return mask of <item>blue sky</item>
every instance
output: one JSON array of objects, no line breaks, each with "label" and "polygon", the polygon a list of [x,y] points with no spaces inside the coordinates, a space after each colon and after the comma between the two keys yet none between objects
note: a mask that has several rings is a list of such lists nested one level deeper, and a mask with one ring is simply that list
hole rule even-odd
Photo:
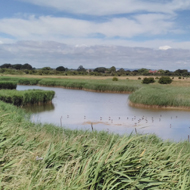
[{"label": "blue sky", "polygon": [[[89,0],[16,0],[1,0],[0,5],[0,64],[7,62],[14,64],[27,62],[36,67],[50,66],[55,67],[61,65],[71,68],[76,68],[81,64],[87,68],[91,67],[102,66],[111,67],[113,64],[118,67],[129,68],[137,68],[148,67],[152,69],[158,69],[160,68],[174,70],[180,68],[190,69],[190,58],[189,54],[190,48],[190,25],[189,21],[190,15],[190,0]],[[125,51],[132,52],[129,54]]]}]

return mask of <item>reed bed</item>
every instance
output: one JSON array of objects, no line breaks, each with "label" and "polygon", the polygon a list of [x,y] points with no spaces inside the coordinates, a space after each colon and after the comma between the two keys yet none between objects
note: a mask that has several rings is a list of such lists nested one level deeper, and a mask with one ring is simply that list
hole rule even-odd
[{"label": "reed bed", "polygon": [[125,93],[129,93],[133,92],[138,89],[142,86],[141,82],[136,80],[124,80],[114,81],[110,78],[102,80],[94,79],[88,79],[90,80],[84,79],[60,78],[41,78],[43,79],[37,78],[32,78],[12,77],[0,77],[0,80],[8,81],[13,80],[17,82],[17,84],[28,85],[37,85],[59,87],[69,88],[74,89],[87,90],[91,90],[99,92],[112,92]]},{"label": "reed bed", "polygon": [[51,101],[53,98],[55,94],[55,92],[53,91],[35,90],[15,91],[17,90],[0,90],[0,100],[5,102],[13,104],[17,106],[21,106],[29,104],[45,103]]},{"label": "reed bed", "polygon": [[19,77],[14,77],[4,76],[0,76],[0,81],[10,81],[19,82],[17,81],[21,78]]},{"label": "reed bed", "polygon": [[141,104],[153,106],[154,105],[163,106],[168,107],[166,106],[173,107],[190,107],[190,98],[189,93],[190,95],[190,89],[185,87],[178,87],[157,85],[154,85],[150,86],[144,87],[136,91],[132,94],[129,96],[129,100],[133,103],[137,104]]},{"label": "reed bed", "polygon": [[112,81],[111,79],[103,80],[93,80],[75,79],[43,79],[38,82],[39,85],[48,86],[59,86],[67,88],[83,89],[88,90],[92,90],[100,92],[132,92],[138,89],[142,86],[139,81],[129,80]]},{"label": "reed bed", "polygon": [[138,80],[123,80],[119,79],[118,81],[114,81],[110,78],[102,80],[94,79],[88,79],[90,80],[85,79],[63,78],[46,78],[38,79],[30,78],[0,77],[0,80],[9,81],[14,79],[17,83],[22,84],[37,85],[48,86],[54,86],[75,89],[86,90],[90,90],[98,92],[105,92],[132,93],[129,98],[130,102],[137,105],[138,104],[157,107],[172,107],[176,108],[183,107],[189,109],[190,105],[190,89],[185,86],[180,85],[176,86],[176,84],[166,85],[161,85],[157,83],[151,85],[147,85],[143,84]]},{"label": "reed bed", "polygon": [[174,143],[170,142],[164,142],[153,135],[134,135],[122,136],[111,134],[104,132],[70,130],[49,125],[34,124],[29,121],[29,116],[24,113],[21,109],[0,101],[0,112],[2,113],[0,117],[0,167],[1,171],[0,176],[0,189],[31,189],[35,190],[44,189],[49,190],[56,189],[99,190],[107,189],[111,190],[136,189],[188,189],[190,186],[190,144],[187,142]]},{"label": "reed bed", "polygon": [[25,85],[37,85],[38,83],[41,79],[38,79],[34,78],[36,79],[32,78],[20,78],[22,79],[18,79],[18,84]]},{"label": "reed bed", "polygon": [[16,89],[17,85],[17,82],[9,81],[0,81],[0,89]]}]

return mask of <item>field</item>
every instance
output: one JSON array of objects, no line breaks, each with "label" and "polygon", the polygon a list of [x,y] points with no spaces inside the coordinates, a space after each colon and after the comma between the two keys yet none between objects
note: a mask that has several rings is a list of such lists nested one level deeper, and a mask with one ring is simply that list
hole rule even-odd
[{"label": "field", "polygon": [[162,141],[153,135],[146,136],[138,135],[134,135],[122,136],[111,134],[105,132],[68,130],[50,125],[46,125],[34,124],[29,121],[29,116],[26,115],[23,110],[12,105],[0,102],[0,112],[2,113],[0,117],[0,166],[1,170],[0,177],[1,181],[0,185],[0,189],[35,189],[33,190],[45,189],[49,190],[56,189],[70,189],[85,190],[89,189],[93,190],[108,189],[116,190],[123,189],[188,189],[190,185],[190,144],[186,142],[175,143]]}]

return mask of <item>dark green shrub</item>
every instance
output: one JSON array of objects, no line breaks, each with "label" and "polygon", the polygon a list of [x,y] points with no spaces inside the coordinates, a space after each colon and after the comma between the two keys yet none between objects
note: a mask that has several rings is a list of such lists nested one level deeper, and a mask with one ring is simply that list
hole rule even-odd
[{"label": "dark green shrub", "polygon": [[118,81],[118,78],[117,77],[113,77],[112,81]]},{"label": "dark green shrub", "polygon": [[172,80],[170,77],[164,76],[159,79],[158,83],[163,84],[169,84],[173,81]]},{"label": "dark green shrub", "polygon": [[140,76],[139,78],[138,76],[138,80],[141,80]]},{"label": "dark green shrub", "polygon": [[154,78],[157,79],[159,79],[159,77]]},{"label": "dark green shrub", "polygon": [[142,82],[144,84],[154,83],[155,81],[153,77],[148,77],[150,78],[145,77]]},{"label": "dark green shrub", "polygon": [[178,77],[178,79],[181,79],[181,77]]}]

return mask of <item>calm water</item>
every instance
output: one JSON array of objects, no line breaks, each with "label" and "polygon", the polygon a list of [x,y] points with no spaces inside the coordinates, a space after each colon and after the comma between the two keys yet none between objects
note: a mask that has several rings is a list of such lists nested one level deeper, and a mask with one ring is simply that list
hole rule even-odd
[{"label": "calm water", "polygon": [[24,86],[18,85],[17,90],[35,89],[54,90],[55,92],[55,97],[53,100],[53,104],[49,105],[26,107],[25,109],[32,111],[31,119],[33,122],[50,123],[60,126],[62,126],[73,129],[85,129],[91,130],[91,122],[95,130],[105,130],[111,132],[122,134],[134,132],[136,127],[137,132],[145,134],[148,133],[153,133],[165,140],[169,139],[177,141],[183,140],[187,140],[190,133],[190,112],[186,111],[178,111],[143,109],[135,108],[128,106],[128,95],[124,94],[120,94],[98,93],[79,90],[72,90],[59,88],[32,86]]}]

